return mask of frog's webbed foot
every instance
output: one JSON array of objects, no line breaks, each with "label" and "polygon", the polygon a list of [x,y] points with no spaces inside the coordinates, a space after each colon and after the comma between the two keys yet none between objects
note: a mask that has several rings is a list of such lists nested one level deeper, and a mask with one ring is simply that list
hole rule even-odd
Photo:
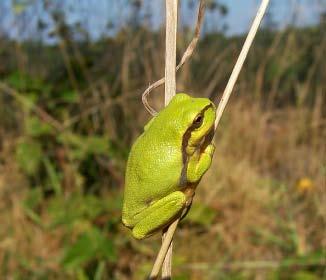
[{"label": "frog's webbed foot", "polygon": [[195,156],[190,157],[188,164],[187,172],[187,176],[188,182],[194,183],[199,181],[203,175],[209,168],[211,164],[213,155],[215,150],[215,146],[213,144],[209,144],[202,153],[198,156],[194,155]]},{"label": "frog's webbed foot", "polygon": [[176,191],[157,201],[151,205],[139,214],[138,213],[137,219],[139,221],[134,227],[132,231],[134,237],[138,239],[142,239],[149,236],[161,228],[162,228],[169,224],[173,219],[175,217],[182,211],[185,206],[186,202],[186,197],[184,193],[180,191]]}]

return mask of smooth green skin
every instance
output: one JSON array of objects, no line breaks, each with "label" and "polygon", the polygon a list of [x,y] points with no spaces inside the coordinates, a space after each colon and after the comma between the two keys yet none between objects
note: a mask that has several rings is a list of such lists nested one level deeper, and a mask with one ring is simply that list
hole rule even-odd
[{"label": "smooth green skin", "polygon": [[[132,229],[133,236],[138,239],[146,238],[167,225],[187,206],[191,203],[185,192],[188,186],[194,188],[210,166],[214,150],[213,144],[207,143],[203,147],[203,141],[208,133],[212,134],[215,118],[216,108],[210,100],[205,98],[193,98],[185,94],[181,93],[174,96],[168,105],[146,125],[143,134],[139,136],[131,149],[127,164],[125,182],[125,188],[122,218],[123,224]],[[204,122],[199,127],[194,127],[193,122],[200,113]]]}]

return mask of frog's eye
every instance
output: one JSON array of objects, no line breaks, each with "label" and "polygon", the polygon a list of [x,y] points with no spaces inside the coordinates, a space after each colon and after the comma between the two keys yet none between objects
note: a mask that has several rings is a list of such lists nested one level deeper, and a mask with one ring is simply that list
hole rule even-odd
[{"label": "frog's eye", "polygon": [[202,125],[203,121],[203,116],[201,115],[199,115],[194,119],[193,124],[195,128],[198,128]]}]

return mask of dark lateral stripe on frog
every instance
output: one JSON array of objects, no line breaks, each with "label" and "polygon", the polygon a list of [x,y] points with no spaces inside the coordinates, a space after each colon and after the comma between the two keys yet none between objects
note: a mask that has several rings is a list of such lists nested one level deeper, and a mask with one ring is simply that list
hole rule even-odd
[{"label": "dark lateral stripe on frog", "polygon": [[[187,186],[187,173],[188,161],[189,159],[186,152],[186,149],[188,145],[191,134],[194,129],[195,124],[192,124],[186,131],[183,136],[182,145],[181,150],[182,148],[182,154],[183,166],[181,172],[181,174],[179,184],[180,188],[182,189]],[[195,118],[194,119],[200,115],[203,115],[204,113],[208,108],[212,107],[211,103],[210,105],[205,106],[201,112],[197,114]],[[211,134],[213,130],[213,135],[214,134],[214,130],[212,128],[211,132],[210,130],[207,135]],[[211,138],[212,140],[212,137],[208,137]]]}]

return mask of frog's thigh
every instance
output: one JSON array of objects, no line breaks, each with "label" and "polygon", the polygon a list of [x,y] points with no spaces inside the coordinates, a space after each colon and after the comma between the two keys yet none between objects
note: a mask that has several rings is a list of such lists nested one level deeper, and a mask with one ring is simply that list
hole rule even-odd
[{"label": "frog's thigh", "polygon": [[205,151],[201,154],[200,158],[194,157],[190,158],[188,165],[187,172],[187,178],[189,182],[196,182],[200,180],[203,175],[209,168],[211,164],[213,155],[215,148],[213,144],[211,144],[206,147]]},{"label": "frog's thigh", "polygon": [[156,202],[150,206],[140,214],[143,218],[136,224],[132,231],[135,238],[140,239],[144,238],[150,235],[151,233],[160,228],[163,227],[184,208],[186,200],[184,193],[180,191],[176,191],[161,199]]}]

